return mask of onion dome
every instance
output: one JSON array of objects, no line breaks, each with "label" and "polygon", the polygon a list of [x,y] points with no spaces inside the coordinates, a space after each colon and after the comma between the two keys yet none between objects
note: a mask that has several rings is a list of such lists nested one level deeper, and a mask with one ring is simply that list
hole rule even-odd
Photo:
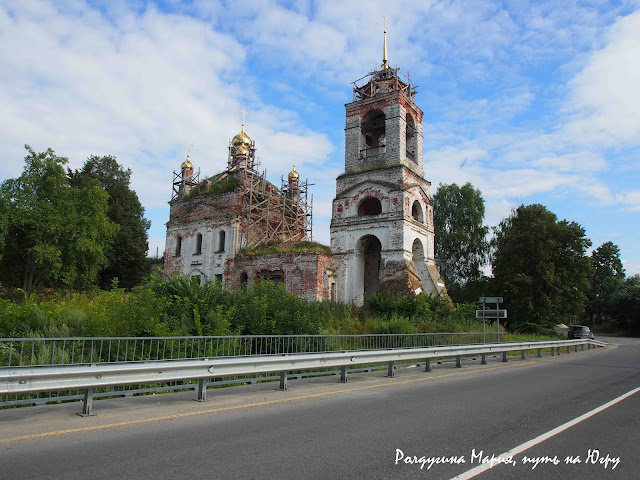
[{"label": "onion dome", "polygon": [[235,146],[235,155],[238,156],[245,156],[249,154],[249,146],[245,144],[240,144],[237,146]]},{"label": "onion dome", "polygon": [[189,156],[187,156],[187,158],[181,165],[181,169],[184,170],[193,170],[193,165],[189,158]]},{"label": "onion dome", "polygon": [[234,137],[233,137],[232,141],[232,145],[237,148],[242,146],[249,147],[251,146],[252,142],[251,138],[244,132],[244,124],[242,130],[242,131]]},{"label": "onion dome", "polygon": [[291,183],[291,180],[295,180],[299,179],[299,175],[295,168],[295,164],[292,169],[290,173],[289,171],[288,178]]}]

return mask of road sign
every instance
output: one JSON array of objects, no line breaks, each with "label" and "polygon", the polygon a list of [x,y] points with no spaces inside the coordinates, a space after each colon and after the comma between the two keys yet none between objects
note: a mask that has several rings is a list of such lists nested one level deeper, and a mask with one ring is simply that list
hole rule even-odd
[{"label": "road sign", "polygon": [[499,303],[503,303],[503,297],[480,297],[480,302],[482,303],[489,304],[493,303],[494,304]]},{"label": "road sign", "polygon": [[500,318],[507,318],[507,309],[494,310],[496,309],[488,309],[486,310],[476,310],[476,318],[494,319],[499,317]]}]

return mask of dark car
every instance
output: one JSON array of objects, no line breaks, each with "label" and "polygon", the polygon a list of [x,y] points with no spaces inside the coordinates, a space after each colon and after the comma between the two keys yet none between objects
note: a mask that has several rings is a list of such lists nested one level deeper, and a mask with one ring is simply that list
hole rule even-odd
[{"label": "dark car", "polygon": [[594,336],[589,327],[580,325],[573,325],[569,327],[568,334],[568,339],[594,339]]}]

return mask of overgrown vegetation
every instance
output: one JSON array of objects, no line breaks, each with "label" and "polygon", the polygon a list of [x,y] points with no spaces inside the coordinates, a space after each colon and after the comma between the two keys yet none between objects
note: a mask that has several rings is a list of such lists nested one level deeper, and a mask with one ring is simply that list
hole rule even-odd
[{"label": "overgrown vegetation", "polygon": [[215,196],[230,192],[236,189],[239,184],[238,180],[232,176],[224,173],[220,173],[209,178],[200,183],[199,185],[193,188],[183,197],[185,200],[189,200],[199,196],[206,195]]},{"label": "overgrown vegetation", "polygon": [[7,291],[0,300],[0,337],[139,336],[258,334],[348,334],[482,331],[482,325],[474,317],[474,305],[460,305],[454,309],[448,302],[435,297],[420,295],[416,301],[400,296],[373,295],[364,307],[359,309],[336,303],[307,301],[285,291],[283,287],[267,281],[239,290],[226,289],[220,282],[209,282],[201,286],[194,280],[181,276],[165,281],[155,277],[127,292],[114,284],[112,289],[91,294],[67,293],[34,294],[22,299],[13,291],[13,299]]},{"label": "overgrown vegetation", "polygon": [[271,242],[265,245],[261,245],[241,250],[236,256],[252,256],[268,254],[272,254],[294,252],[317,252],[327,254],[331,254],[330,247],[316,242],[307,241],[286,243]]}]

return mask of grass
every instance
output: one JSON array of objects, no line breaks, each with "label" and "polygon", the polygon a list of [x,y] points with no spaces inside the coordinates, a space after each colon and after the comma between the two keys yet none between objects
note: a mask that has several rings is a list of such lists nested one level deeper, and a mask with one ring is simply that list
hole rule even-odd
[{"label": "grass", "polygon": [[241,250],[237,256],[255,256],[259,255],[298,252],[316,252],[326,254],[330,254],[331,252],[330,247],[316,242],[306,241],[300,241],[302,242],[286,243],[271,242],[265,245],[261,245]]}]

